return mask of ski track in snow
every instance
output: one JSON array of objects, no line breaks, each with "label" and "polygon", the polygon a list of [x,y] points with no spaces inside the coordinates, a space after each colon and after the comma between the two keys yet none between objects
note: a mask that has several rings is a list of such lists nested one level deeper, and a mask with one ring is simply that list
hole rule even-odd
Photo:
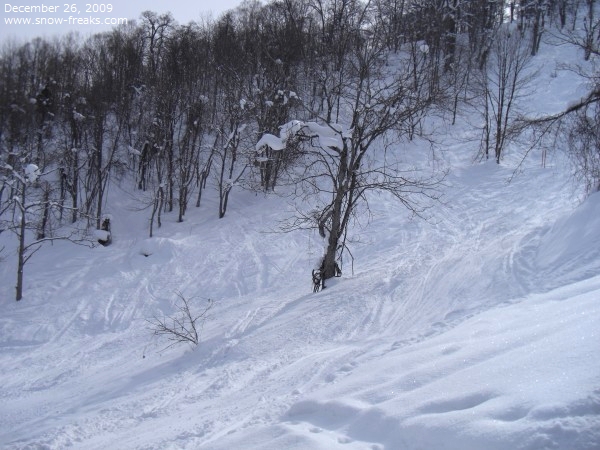
[{"label": "ski track in snow", "polygon": [[[465,169],[451,177],[445,200],[429,223],[409,221],[395,203],[383,202],[385,218],[375,219],[372,228],[384,220],[386,232],[375,236],[356,253],[362,262],[371,254],[378,255],[370,265],[341,280],[334,280],[326,291],[294,298],[286,292],[308,291],[308,282],[297,275],[308,273],[303,238],[286,239],[254,230],[267,228],[268,218],[261,218],[259,226],[235,217],[225,227],[219,222],[191,224],[189,232],[142,242],[122,240],[110,248],[95,249],[92,256],[78,257],[56,265],[28,289],[30,297],[56,298],[67,292],[80,292],[74,301],[48,306],[61,323],[39,323],[33,341],[4,342],[3,351],[12,353],[13,366],[30,374],[5,385],[4,399],[12,414],[0,416],[5,426],[0,438],[11,448],[81,446],[100,449],[117,441],[127,448],[144,447],[144,436],[152,435],[155,425],[176,416],[183,419],[161,429],[161,438],[151,446],[226,448],[226,442],[246,429],[272,428],[274,443],[294,436],[317,448],[310,435],[345,448],[364,448],[364,442],[372,442],[371,448],[388,448],[375,437],[391,428],[403,429],[403,436],[386,438],[392,443],[408,439],[411,427],[375,406],[390,399],[381,395],[382,385],[392,384],[407,396],[444,378],[443,373],[420,374],[418,383],[409,372],[381,376],[371,393],[367,387],[351,388],[357,407],[345,402],[301,400],[352,379],[352,374],[404,351],[410,354],[458,325],[504,303],[507,307],[530,292],[550,290],[536,281],[535,255],[549,225],[544,218],[528,215],[529,210],[552,210],[551,201],[531,197],[515,208],[515,202],[504,200],[526,190],[532,176],[507,184],[505,170],[486,164]],[[164,351],[156,341],[145,359],[136,345],[148,340],[146,319],[171,312],[176,292],[217,301],[197,351]],[[480,408],[498,398],[493,391],[478,390],[462,396],[430,400],[412,410],[412,422],[422,417]],[[456,343],[433,348],[450,362],[449,373],[456,372],[456,356],[464,347]],[[495,352],[469,357],[471,367],[511,351],[508,347]],[[494,420],[517,421],[533,413],[522,406]],[[168,356],[167,361],[146,368],[141,362]],[[22,317],[41,305],[23,302]],[[55,361],[76,360],[75,364],[56,364],[53,370],[46,369]],[[595,400],[581,411],[596,411]],[[306,422],[308,438],[297,428]],[[9,380],[10,371],[3,365],[3,379]],[[126,364],[132,372],[122,373],[120,365]],[[535,177],[552,179],[540,170]],[[344,398],[348,393],[331,395]]]},{"label": "ski track in snow", "polygon": [[[377,435],[399,427],[403,436],[387,436],[387,442],[410,442],[411,429],[419,434],[418,418],[482,408],[499,397],[491,390],[479,390],[453,398],[432,399],[415,408],[405,408],[414,415],[401,420],[376,407],[390,398],[380,396],[384,385],[392,385],[406,396],[443,380],[444,372],[420,373],[416,382],[410,371],[381,375],[371,393],[366,385],[330,397],[358,397],[356,407],[346,402],[301,400],[351,380],[353,374],[405,351],[410,355],[430,341],[434,342],[457,326],[503,304],[507,307],[535,289],[535,253],[549,227],[544,218],[528,216],[528,209],[543,210],[549,207],[546,201],[533,198],[517,208],[503,199],[526,188],[506,183],[506,172],[491,165],[475,166],[452,178],[445,203],[429,223],[409,221],[393,203],[384,202],[385,213],[398,218],[387,223],[386,232],[374,237],[356,253],[362,262],[371,254],[378,255],[371,265],[332,283],[324,292],[292,298],[287,291],[308,291],[308,281],[297,276],[308,272],[303,239],[281,240],[253,230],[261,227],[232,219],[228,227],[215,222],[201,239],[191,230],[188,236],[155,237],[149,257],[141,254],[149,244],[122,241],[113,248],[96,249],[96,258],[80,258],[55,266],[45,278],[60,280],[43,294],[52,299],[65,290],[83,293],[71,311],[56,313],[62,323],[39,325],[42,343],[29,342],[30,353],[7,342],[2,350],[13,352],[14,367],[34,373],[8,385],[4,396],[12,416],[0,416],[9,431],[0,435],[9,448],[68,447],[104,448],[118,442],[125,448],[144,448],[157,423],[169,422],[151,446],[166,448],[227,448],[228,442],[247,429],[269,429],[276,449],[293,436],[311,448],[324,448],[332,443],[348,448],[389,448]],[[164,351],[156,341],[142,360],[138,346],[149,340],[145,318],[170,313],[176,292],[217,301],[199,348],[192,353],[184,350]],[[448,373],[458,372],[456,354],[464,351],[461,344],[433,344],[438,360],[449,359]],[[469,366],[476,366],[513,350],[508,346],[500,351],[470,356]],[[494,420],[517,421],[534,413],[521,406]],[[48,370],[52,360],[77,360]],[[166,361],[145,368],[143,362],[166,357]],[[479,185],[463,181],[465,177],[489,181]],[[596,400],[580,410],[596,412]],[[3,379],[11,374],[3,364]],[[121,370],[122,363],[130,368],[125,375]],[[575,415],[567,410],[561,413],[564,417]],[[538,284],[539,292],[550,289]],[[286,279],[286,289],[277,288]],[[38,289],[44,291],[43,278]]]}]

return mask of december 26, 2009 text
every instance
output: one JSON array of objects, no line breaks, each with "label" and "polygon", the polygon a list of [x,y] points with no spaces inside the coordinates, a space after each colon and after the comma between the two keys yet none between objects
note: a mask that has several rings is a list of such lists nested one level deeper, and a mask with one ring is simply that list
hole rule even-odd
[{"label": "december 26, 2009 text", "polygon": [[[8,3],[4,3],[4,13],[80,13],[79,7],[75,4],[67,4],[69,3],[48,5],[44,4],[38,5],[15,5]],[[85,13],[111,13],[113,10],[113,4],[103,4],[85,4]]]}]

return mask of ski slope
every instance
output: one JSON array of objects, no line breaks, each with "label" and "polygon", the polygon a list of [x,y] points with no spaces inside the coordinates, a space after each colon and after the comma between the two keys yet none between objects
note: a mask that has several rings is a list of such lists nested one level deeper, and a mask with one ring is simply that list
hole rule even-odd
[{"label": "ski slope", "polygon": [[[411,218],[398,202],[384,195],[371,198],[371,212],[353,232],[354,266],[345,259],[342,277],[331,281],[323,292],[312,293],[310,272],[323,247],[318,234],[305,231],[276,233],[277,222],[292,213],[286,199],[234,190],[226,217],[218,220],[214,192],[180,224],[169,214],[153,239],[147,239],[147,216],[132,210],[131,200],[115,189],[111,194],[113,245],[91,249],[58,242],[39,251],[26,266],[24,300],[14,302],[14,256],[0,263],[0,447],[10,449],[388,449],[600,449],[600,302],[600,193],[582,202],[561,153],[553,154],[543,169],[535,151],[515,178],[513,172],[520,159],[514,148],[501,164],[473,161],[474,149],[451,138],[441,157],[449,168],[443,200],[428,211],[428,221]],[[214,302],[197,347],[173,346],[154,336],[147,320],[175,313],[178,291],[201,311],[209,297]],[[561,76],[548,79],[549,86],[571,96],[570,79]],[[459,127],[447,132],[458,137],[467,130]]]}]

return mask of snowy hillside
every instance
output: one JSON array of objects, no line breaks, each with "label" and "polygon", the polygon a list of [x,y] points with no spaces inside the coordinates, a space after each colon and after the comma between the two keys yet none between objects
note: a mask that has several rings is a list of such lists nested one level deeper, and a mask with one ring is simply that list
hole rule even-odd
[{"label": "snowy hillside", "polygon": [[[275,224],[290,212],[286,199],[235,190],[226,217],[218,219],[214,192],[180,224],[169,214],[153,239],[147,239],[147,217],[131,209],[131,199],[116,188],[111,191],[113,245],[90,249],[59,241],[42,249],[28,263],[23,301],[13,301],[15,259],[11,254],[0,265],[0,447],[10,449],[180,449],[508,449],[600,449],[600,193],[581,202],[564,157],[556,152],[542,169],[539,155],[533,151],[516,178],[513,172],[520,160],[514,148],[501,164],[473,162],[477,149],[457,139],[468,131],[464,123],[448,130],[447,144],[440,156],[450,168],[442,201],[428,212],[428,221],[412,218],[395,199],[382,194],[372,204],[372,217],[353,232],[354,267],[345,259],[342,275],[318,293],[312,293],[310,272],[322,251],[322,240],[313,232],[274,233]],[[154,337],[148,319],[175,314],[179,291],[200,312],[210,300],[214,301],[196,349]],[[550,91],[567,102],[578,90],[567,73],[547,79],[533,106],[544,112]]]}]

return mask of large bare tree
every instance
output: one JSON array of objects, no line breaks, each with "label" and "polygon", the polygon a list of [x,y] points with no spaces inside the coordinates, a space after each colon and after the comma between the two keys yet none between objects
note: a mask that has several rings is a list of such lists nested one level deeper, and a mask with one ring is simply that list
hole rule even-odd
[{"label": "large bare tree", "polygon": [[346,238],[352,222],[359,210],[359,206],[368,202],[368,191],[385,191],[390,193],[415,214],[421,214],[431,200],[438,197],[438,189],[444,173],[430,173],[423,177],[415,170],[409,170],[401,164],[399,147],[410,126],[411,117],[428,107],[432,101],[432,92],[423,92],[420,96],[406,86],[411,85],[413,75],[404,63],[393,67],[385,63],[383,42],[371,41],[367,44],[358,44],[344,61],[341,76],[339,104],[341,124],[330,122],[331,114],[312,122],[293,121],[283,126],[278,140],[273,136],[265,136],[259,144],[268,144],[274,147],[301,147],[302,162],[291,178],[301,205],[297,209],[297,214],[284,224],[284,229],[317,228],[325,240],[325,250],[320,268],[324,280],[336,275],[338,259],[346,248]]}]

